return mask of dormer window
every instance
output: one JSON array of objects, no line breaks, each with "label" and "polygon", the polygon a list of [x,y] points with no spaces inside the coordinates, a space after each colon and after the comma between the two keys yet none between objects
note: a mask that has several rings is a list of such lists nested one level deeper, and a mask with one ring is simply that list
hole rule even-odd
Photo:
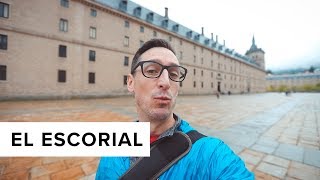
[{"label": "dormer window", "polygon": [[162,26],[166,28],[168,27],[168,20],[167,19],[162,21]]},{"label": "dormer window", "polygon": [[187,33],[187,37],[190,38],[192,37],[192,31],[188,31]]},{"label": "dormer window", "polygon": [[155,15],[151,12],[147,14],[147,21],[152,22],[153,20],[153,16]]},{"label": "dormer window", "polygon": [[206,45],[208,45],[210,41],[210,39],[206,39],[205,42]]},{"label": "dormer window", "polygon": [[173,31],[178,32],[179,30],[179,24],[177,24],[173,26]]},{"label": "dormer window", "polygon": [[141,7],[138,7],[134,9],[134,15],[138,17],[142,16],[141,15]]},{"label": "dormer window", "polygon": [[193,38],[198,41],[199,41],[200,37],[200,35],[198,34]]},{"label": "dormer window", "polygon": [[121,0],[119,5],[119,9],[123,11],[127,11],[127,2],[128,4],[127,0]]}]

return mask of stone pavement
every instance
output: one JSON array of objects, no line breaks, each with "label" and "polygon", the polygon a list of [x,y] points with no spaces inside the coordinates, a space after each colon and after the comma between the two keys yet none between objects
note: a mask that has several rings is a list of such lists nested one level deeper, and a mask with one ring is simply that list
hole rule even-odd
[{"label": "stone pavement", "polygon": [[[288,96],[278,93],[267,93],[264,94],[220,96],[219,100],[214,96],[182,96],[178,98],[175,112],[197,129],[202,133],[220,138],[226,143],[246,162],[246,166],[255,173],[256,179],[320,179],[320,94],[307,94],[299,93]],[[0,102],[0,122],[9,121],[130,121],[136,118],[134,103],[132,97],[122,97],[120,98],[76,100],[34,101],[22,101]],[[94,179],[99,157],[75,158],[24,157],[26,158],[0,158],[0,179]]]}]

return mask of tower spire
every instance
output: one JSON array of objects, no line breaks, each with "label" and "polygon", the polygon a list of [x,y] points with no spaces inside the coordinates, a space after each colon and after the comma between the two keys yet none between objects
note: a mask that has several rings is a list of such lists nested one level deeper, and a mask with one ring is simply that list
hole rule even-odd
[{"label": "tower spire", "polygon": [[255,39],[253,34],[252,45],[255,46]]},{"label": "tower spire", "polygon": [[255,39],[253,34],[252,42],[252,46],[251,44],[250,50],[253,51],[258,49],[255,43]]}]

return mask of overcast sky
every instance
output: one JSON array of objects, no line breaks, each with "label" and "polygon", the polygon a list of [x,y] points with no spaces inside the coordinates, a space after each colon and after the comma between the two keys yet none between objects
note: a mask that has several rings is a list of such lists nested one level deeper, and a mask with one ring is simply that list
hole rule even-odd
[{"label": "overcast sky", "polygon": [[131,0],[134,2],[163,16],[165,7],[169,8],[168,14],[170,19],[195,31],[201,34],[201,27],[204,27],[204,32],[206,37],[211,38],[211,33],[218,35],[219,43],[222,43],[224,39],[227,47],[233,49],[239,53],[244,54],[250,48],[253,34],[255,37],[256,45],[265,51],[266,69],[273,69],[271,70],[301,67],[310,67],[310,65],[320,65],[320,12],[318,0],[223,0]]}]

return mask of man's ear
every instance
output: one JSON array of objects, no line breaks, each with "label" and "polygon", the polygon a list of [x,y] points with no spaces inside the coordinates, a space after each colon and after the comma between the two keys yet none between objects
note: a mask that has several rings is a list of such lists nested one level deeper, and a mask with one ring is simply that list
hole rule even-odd
[{"label": "man's ear", "polygon": [[127,88],[130,93],[134,93],[134,78],[132,74],[129,74],[127,77]]}]

